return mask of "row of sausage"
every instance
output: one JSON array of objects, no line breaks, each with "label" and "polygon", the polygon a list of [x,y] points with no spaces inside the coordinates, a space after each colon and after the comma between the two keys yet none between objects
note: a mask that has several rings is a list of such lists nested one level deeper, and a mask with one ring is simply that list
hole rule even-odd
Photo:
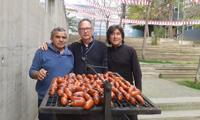
[{"label": "row of sausage", "polygon": [[143,105],[145,101],[144,100],[141,94],[141,91],[127,81],[125,80],[120,76],[116,74],[111,72],[108,72],[104,74],[97,74],[91,75],[93,74],[84,74],[80,75],[80,74],[76,75],[73,73],[68,74],[63,77],[57,77],[52,80],[52,82],[51,86],[49,90],[49,95],[52,97],[57,93],[60,99],[60,101],[61,105],[65,106],[70,105],[68,106],[78,107],[82,107],[87,110],[92,108],[93,106],[97,105],[97,106],[102,104],[103,102],[104,85],[103,82],[107,80],[112,85],[111,96],[112,97],[112,101],[117,100],[120,102],[124,99],[133,105],[139,104]]}]

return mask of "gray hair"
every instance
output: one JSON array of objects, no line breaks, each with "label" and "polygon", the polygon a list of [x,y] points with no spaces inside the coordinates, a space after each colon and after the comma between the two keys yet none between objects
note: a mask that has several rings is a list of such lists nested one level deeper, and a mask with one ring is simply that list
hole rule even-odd
[{"label": "gray hair", "polygon": [[81,20],[80,20],[78,24],[78,29],[80,29],[80,26],[82,22],[86,21],[90,23],[93,30],[93,24],[91,20],[86,18],[85,18]]},{"label": "gray hair", "polygon": [[64,28],[60,27],[58,27],[54,28],[51,32],[50,40],[51,39],[52,39],[57,32],[65,32],[65,33],[67,36],[66,31]]}]

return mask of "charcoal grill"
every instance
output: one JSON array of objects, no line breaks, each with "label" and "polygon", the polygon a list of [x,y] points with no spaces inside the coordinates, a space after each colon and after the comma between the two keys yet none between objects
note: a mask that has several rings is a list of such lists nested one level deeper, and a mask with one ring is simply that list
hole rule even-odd
[{"label": "charcoal grill", "polygon": [[114,106],[110,107],[111,95],[110,97],[111,91],[111,86],[108,81],[107,83],[103,83],[105,84],[109,84],[105,86],[107,86],[107,89],[104,89],[104,105],[100,106],[94,106],[92,109],[88,110],[84,110],[84,109],[80,107],[76,107],[66,106],[65,107],[60,104],[58,95],[56,94],[52,97],[49,96],[49,92],[48,94],[47,92],[39,108],[39,112],[42,113],[50,113],[66,115],[78,115],[97,114],[104,114],[104,120],[111,120],[113,115],[117,115],[122,114],[128,115],[145,114],[161,114],[161,110],[154,105],[145,95],[142,95],[145,101],[145,104],[143,105],[139,104],[133,105],[128,102],[129,101],[123,100],[120,102],[116,100],[114,100],[113,105]]},{"label": "charcoal grill", "polygon": [[[65,107],[60,104],[58,95],[56,94],[52,97],[51,97],[47,94],[46,94],[43,101],[42,102],[39,108],[39,112],[44,113],[49,113],[66,114],[77,114],[77,115],[95,113],[102,113],[104,108],[103,106],[94,106],[92,109],[88,110],[84,110],[84,109],[80,107],[76,107],[66,106]],[[122,100],[122,102],[120,102],[116,100],[114,100],[113,105],[111,108],[111,109],[112,114],[116,114],[125,113],[130,115],[133,114],[160,114],[161,112],[161,110],[154,105],[146,96],[142,95],[145,101],[145,104],[143,105],[138,104],[134,105],[132,105],[128,102],[126,100]]]},{"label": "charcoal grill", "polygon": [[[78,115],[97,114],[104,114],[104,120],[112,120],[112,116],[121,114],[125,116],[129,115],[146,114],[161,114],[161,110],[154,105],[145,95],[142,95],[145,101],[145,103],[146,104],[142,105],[138,103],[135,105],[133,105],[124,99],[120,102],[116,99],[114,100],[113,105],[113,106],[110,105],[111,101],[111,84],[107,81],[103,81],[104,87],[104,104],[100,106],[95,106],[91,109],[89,110],[84,110],[84,109],[80,107],[62,106],[59,101],[60,101],[58,95],[56,94],[52,97],[50,97],[48,91],[46,94],[39,108],[39,112],[42,113],[50,113],[66,115]],[[88,68],[98,75],[92,66],[88,66]],[[120,76],[120,75],[116,73],[116,75]]]}]

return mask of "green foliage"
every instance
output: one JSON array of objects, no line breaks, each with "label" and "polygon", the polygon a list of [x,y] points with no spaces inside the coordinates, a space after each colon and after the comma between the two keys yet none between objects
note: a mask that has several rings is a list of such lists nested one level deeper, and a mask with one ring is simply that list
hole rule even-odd
[{"label": "green foliage", "polygon": [[141,60],[139,61],[147,64],[183,64],[181,65],[190,64],[197,64],[195,62],[189,61],[191,62],[183,61],[175,61],[169,60],[171,61],[165,60]]},{"label": "green foliage", "polygon": [[172,64],[174,63],[170,61],[166,61],[154,60],[140,60],[140,62],[151,64]]},{"label": "green foliage", "polygon": [[75,17],[69,17],[67,16],[68,23],[69,27],[69,30],[72,32],[77,32],[78,31],[77,27],[77,23],[75,19]]},{"label": "green foliage", "polygon": [[190,80],[187,80],[183,81],[178,81],[179,84],[186,86],[191,88],[200,90],[200,82],[195,83],[194,81]]},{"label": "green foliage", "polygon": [[140,25],[136,25],[138,26],[132,26],[133,29],[144,30],[144,26]]},{"label": "green foliage", "polygon": [[145,11],[145,7],[143,6],[129,5],[128,8],[128,18],[133,19],[143,19],[146,17],[144,15]]},{"label": "green foliage", "polygon": [[165,31],[164,27],[160,26],[154,26],[154,30],[152,34],[152,40],[151,44],[153,45],[157,45],[160,38],[163,37],[164,37]]},{"label": "green foliage", "polygon": [[[153,0],[151,5],[150,8],[151,6],[150,18],[148,19],[153,20],[167,20],[169,17],[169,10],[168,5],[170,2],[174,2],[175,1],[165,0]],[[128,12],[127,14],[129,19],[145,19],[145,16],[146,6],[139,6],[129,5],[128,8]]]},{"label": "green foliage", "polygon": [[155,37],[156,35],[159,39],[160,38],[164,37],[165,33],[165,28],[161,26],[154,26],[154,31]]}]

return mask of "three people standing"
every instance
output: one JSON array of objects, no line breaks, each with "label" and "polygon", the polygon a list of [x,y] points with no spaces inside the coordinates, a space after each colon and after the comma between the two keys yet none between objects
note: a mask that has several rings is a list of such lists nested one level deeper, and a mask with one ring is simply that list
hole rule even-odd
[{"label": "three people standing", "polygon": [[[132,84],[134,83],[135,84],[137,88],[142,89],[142,82],[141,80],[142,76],[140,67],[135,49],[131,47],[124,44],[124,32],[122,28],[120,26],[116,25],[110,26],[108,30],[106,35],[107,41],[110,45],[108,48],[104,42],[98,41],[93,38],[93,33],[94,27],[92,26],[92,22],[88,19],[83,19],[79,22],[78,27],[78,31],[80,36],[80,40],[76,42],[75,42],[68,46],[69,50],[73,53],[74,60],[70,65],[65,63],[60,63],[62,64],[60,65],[65,64],[70,66],[64,66],[68,69],[72,69],[72,64],[73,66],[73,72],[77,74],[84,74],[93,73],[94,75],[94,72],[88,69],[87,70],[87,65],[92,65],[97,72],[99,73],[103,73],[107,71],[107,70],[118,73]],[[51,49],[50,44],[46,44],[42,46],[43,51],[38,50],[43,52],[48,51]],[[89,117],[83,117],[83,119],[94,119],[94,115]],[[32,74],[29,75],[33,78],[38,79],[37,77],[33,77]],[[137,116],[133,118],[133,120],[137,120]],[[43,76],[43,79],[47,79],[46,76]],[[39,87],[36,84],[36,91]],[[48,74],[53,74],[49,72],[48,72]],[[70,71],[66,71],[65,73],[66,73]],[[57,59],[57,61],[55,63],[59,61]],[[55,68],[58,66],[54,66]],[[40,69],[42,68],[41,66]],[[107,69],[104,68],[109,68]]]}]

